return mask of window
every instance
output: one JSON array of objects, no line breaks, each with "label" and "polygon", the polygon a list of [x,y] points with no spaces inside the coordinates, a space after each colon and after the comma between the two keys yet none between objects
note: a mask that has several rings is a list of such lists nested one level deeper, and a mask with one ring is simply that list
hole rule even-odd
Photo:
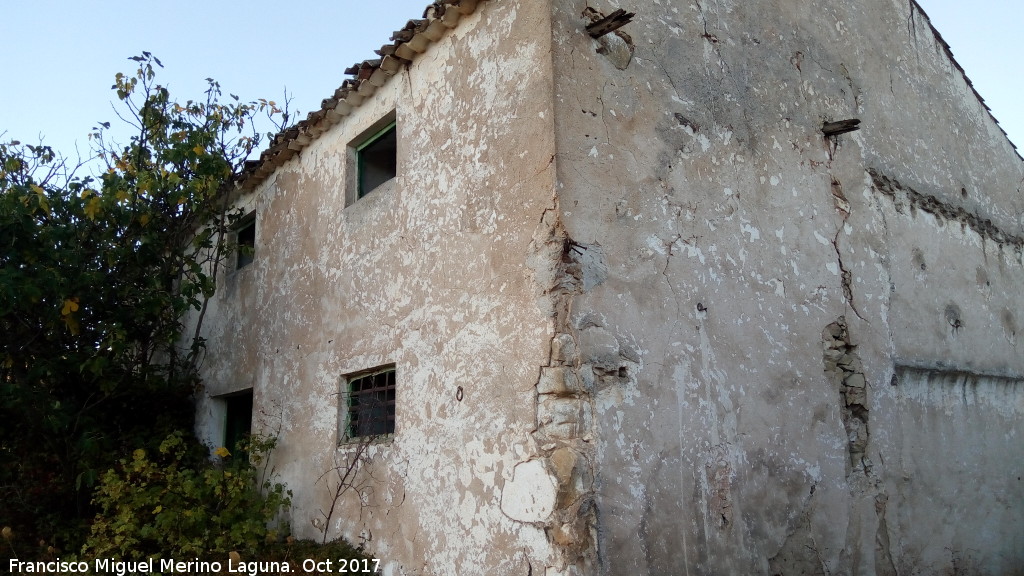
[{"label": "window", "polygon": [[253,396],[252,388],[245,391],[222,398],[225,404],[224,446],[233,455],[241,456],[242,453],[239,448],[240,442],[250,435],[252,428]]},{"label": "window", "polygon": [[349,197],[351,203],[366,196],[381,185],[396,177],[397,173],[397,126],[393,113],[383,119],[349,145],[354,152],[354,192]]},{"label": "window", "polygon": [[395,430],[395,379],[396,373],[395,366],[392,364],[353,374],[343,377],[341,385],[340,422],[340,438],[342,442],[362,438],[393,434]]},{"label": "window", "polygon": [[235,229],[236,241],[237,245],[236,252],[236,269],[240,269],[252,263],[255,255],[256,225],[255,213],[250,213],[244,217],[236,224]]}]

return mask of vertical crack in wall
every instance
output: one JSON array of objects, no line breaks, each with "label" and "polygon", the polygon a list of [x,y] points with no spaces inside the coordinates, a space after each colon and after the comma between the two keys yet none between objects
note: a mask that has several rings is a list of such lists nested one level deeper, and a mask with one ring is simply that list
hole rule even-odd
[{"label": "vertical crack in wall", "polygon": [[[850,336],[845,317],[841,316],[835,321],[824,328],[822,335],[824,371],[830,382],[839,390],[840,412],[847,440],[848,457],[846,478],[854,501],[872,500],[874,504],[875,545],[874,564],[875,573],[880,575],[895,576],[896,572],[892,556],[886,514],[888,499],[880,477],[874,470],[868,454],[870,438],[868,395],[869,386],[864,374],[863,365]],[[871,519],[862,517],[863,507],[854,506],[851,511],[850,526],[859,525],[867,526]],[[860,529],[853,529],[852,533],[857,533]]]},{"label": "vertical crack in wall", "polygon": [[848,474],[854,471],[862,471],[866,473],[870,467],[866,454],[870,434],[867,394],[868,390],[861,361],[855,351],[856,346],[851,343],[845,317],[841,317],[826,327],[822,334],[823,346],[823,359],[825,372],[830,381],[839,388],[841,416],[848,441],[849,462]]},{"label": "vertical crack in wall", "polygon": [[852,273],[845,265],[839,245],[839,238],[846,226],[850,213],[850,205],[844,194],[841,182],[833,176],[831,182],[831,192],[836,209],[842,216],[842,221],[838,227],[831,241],[836,254],[843,294],[846,301],[856,316],[862,320],[866,320],[858,310],[853,296],[852,283]]},{"label": "vertical crack in wall", "polygon": [[593,377],[585,378],[581,372],[580,339],[571,328],[569,318],[574,297],[604,282],[607,272],[601,246],[579,244],[567,236],[558,216],[557,208],[546,210],[531,247],[530,265],[534,270],[540,289],[539,300],[552,317],[554,328],[547,365],[540,367],[537,384],[536,425],[533,435],[540,447],[540,458],[556,485],[553,511],[541,522],[553,547],[561,553],[557,568],[564,571],[573,566],[584,571],[596,563],[596,523],[593,412]]},{"label": "vertical crack in wall", "polygon": [[817,483],[813,483],[808,495],[800,508],[801,512],[794,519],[794,523],[788,531],[786,538],[777,552],[768,559],[770,574],[776,575],[791,574],[800,574],[808,576],[832,576],[828,564],[823,556],[821,548],[815,538],[811,520],[814,510],[814,497]]},{"label": "vertical crack in wall", "polygon": [[880,493],[875,496],[875,510],[878,517],[878,527],[876,533],[875,574],[878,576],[897,576],[897,572],[894,561],[891,554],[891,547],[890,540],[887,528],[886,511],[888,501],[888,497],[884,493]]}]

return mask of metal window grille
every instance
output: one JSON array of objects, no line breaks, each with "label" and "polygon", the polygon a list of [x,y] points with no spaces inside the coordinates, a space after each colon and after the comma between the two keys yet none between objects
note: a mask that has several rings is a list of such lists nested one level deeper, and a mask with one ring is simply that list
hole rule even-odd
[{"label": "metal window grille", "polygon": [[342,436],[343,441],[354,439],[392,434],[395,430],[395,369],[393,365],[367,373],[356,374],[348,377],[343,395],[343,404],[345,420]]}]

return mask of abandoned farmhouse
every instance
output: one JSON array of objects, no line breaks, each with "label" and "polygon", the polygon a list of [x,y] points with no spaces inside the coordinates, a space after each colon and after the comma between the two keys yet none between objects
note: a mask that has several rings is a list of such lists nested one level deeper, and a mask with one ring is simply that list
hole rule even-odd
[{"label": "abandoned farmhouse", "polygon": [[[212,449],[251,429],[279,437],[271,465],[295,495],[286,520],[301,538],[347,537],[378,557],[388,575],[1024,574],[1024,258],[1024,163],[915,0],[655,0],[624,5],[602,0],[443,0],[412,20],[302,123],[280,134],[241,180],[236,205],[248,215],[236,229],[240,257],[222,274],[202,328],[209,344],[197,431]],[[361,449],[365,458],[339,496],[335,468]]]}]

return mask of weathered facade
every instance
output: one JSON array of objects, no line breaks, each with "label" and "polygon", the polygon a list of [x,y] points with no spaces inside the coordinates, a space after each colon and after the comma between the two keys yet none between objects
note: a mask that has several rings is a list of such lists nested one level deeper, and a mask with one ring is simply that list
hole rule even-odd
[{"label": "weathered facade", "polygon": [[[309,119],[278,138],[244,180],[238,204],[256,217],[253,263],[223,274],[203,328],[209,344],[198,431],[212,446],[224,442],[224,421],[232,393],[252,390],[254,428],[279,435],[273,465],[295,494],[288,521],[300,537],[343,536],[366,544],[392,574],[1020,574],[1024,565],[1024,362],[1017,333],[1024,308],[1024,165],[914,0],[650,2],[632,6],[580,0],[450,0],[407,26]],[[335,501],[333,468],[361,445],[346,439],[349,383],[368,370],[394,366],[394,432],[372,445],[354,487]],[[359,147],[393,117],[397,144],[395,177],[357,200]],[[636,12],[632,24],[594,39],[586,26],[619,7]],[[860,119],[856,132],[825,134],[825,123]]]}]

